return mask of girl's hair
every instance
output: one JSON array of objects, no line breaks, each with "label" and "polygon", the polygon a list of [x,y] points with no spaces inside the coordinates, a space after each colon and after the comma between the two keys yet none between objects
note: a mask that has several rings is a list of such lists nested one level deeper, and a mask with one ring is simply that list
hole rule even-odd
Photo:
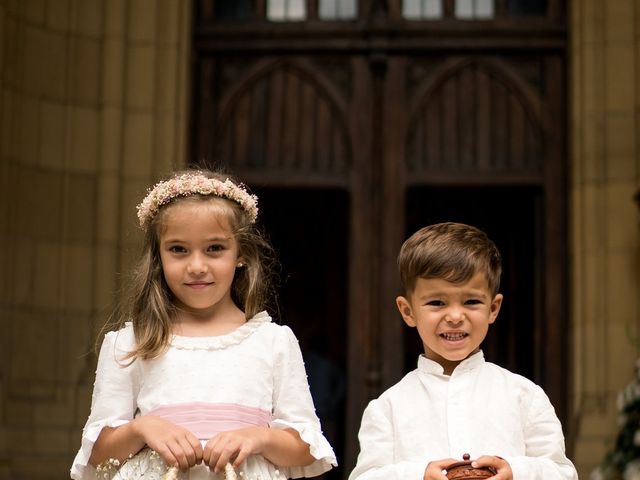
[{"label": "girl's hair", "polygon": [[406,295],[413,292],[418,278],[431,279],[441,279],[454,283],[466,282],[479,272],[485,275],[490,292],[495,296],[499,291],[501,271],[501,256],[497,248],[484,232],[472,226],[458,223],[439,223],[422,228],[405,241],[398,256],[398,264],[402,289]]},{"label": "girl's hair", "polygon": [[[164,277],[159,248],[161,230],[164,224],[166,206],[189,202],[206,202],[209,207],[212,203],[216,214],[225,215],[238,246],[238,256],[242,259],[243,267],[237,268],[231,287],[231,296],[235,304],[250,318],[274,302],[273,280],[276,263],[274,251],[268,240],[255,224],[255,212],[246,209],[239,203],[226,197],[209,194],[192,193],[175,197],[160,206],[154,216],[147,221],[141,256],[133,271],[125,292],[126,297],[103,330],[122,327],[126,321],[132,321],[137,347],[126,356],[133,361],[137,358],[148,359],[155,358],[164,352],[169,344],[172,334],[172,326],[176,313],[173,294],[169,288]],[[245,188],[228,175],[203,169],[175,172],[168,180],[187,175],[197,175],[224,182],[228,179],[239,188]]]}]

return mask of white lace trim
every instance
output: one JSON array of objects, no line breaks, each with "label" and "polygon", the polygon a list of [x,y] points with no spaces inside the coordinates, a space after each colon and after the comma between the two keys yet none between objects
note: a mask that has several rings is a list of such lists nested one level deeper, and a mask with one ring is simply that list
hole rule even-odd
[{"label": "white lace trim", "polygon": [[220,350],[240,343],[255,332],[261,326],[271,322],[271,317],[263,310],[232,332],[225,335],[209,337],[190,337],[177,335],[173,335],[170,344],[172,347],[183,350]]}]

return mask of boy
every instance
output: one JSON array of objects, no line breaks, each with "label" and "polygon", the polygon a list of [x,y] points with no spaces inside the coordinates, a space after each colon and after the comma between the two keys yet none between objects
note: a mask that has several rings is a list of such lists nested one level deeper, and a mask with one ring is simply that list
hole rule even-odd
[{"label": "boy", "polygon": [[480,346],[500,310],[503,297],[498,293],[501,270],[501,257],[495,245],[482,231],[464,224],[444,223],[423,228],[410,237],[401,248],[398,263],[404,295],[397,297],[396,302],[404,321],[411,327],[416,328],[424,346],[424,355],[419,356],[418,367],[368,405],[363,415],[359,436],[361,451],[349,480],[446,480],[445,468],[469,453],[475,467],[491,466],[496,470],[495,480],[522,480],[577,479],[576,469],[565,454],[561,425],[548,398],[541,388],[525,378],[485,361]]}]

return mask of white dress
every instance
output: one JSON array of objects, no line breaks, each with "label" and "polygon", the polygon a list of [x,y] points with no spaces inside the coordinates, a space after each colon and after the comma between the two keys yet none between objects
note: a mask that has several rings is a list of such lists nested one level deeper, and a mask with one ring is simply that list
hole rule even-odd
[{"label": "white dress", "polygon": [[[290,328],[272,323],[266,312],[261,312],[231,333],[214,337],[187,337],[174,335],[166,353],[154,360],[137,360],[128,366],[120,360],[135,346],[133,327],[129,322],[123,329],[106,334],[99,356],[90,415],[83,431],[81,447],[71,467],[71,479],[160,480],[167,468],[161,458],[148,449],[144,449],[123,465],[118,471],[98,472],[88,463],[93,446],[102,428],[123,425],[139,415],[155,414],[164,417],[189,429],[204,443],[219,432],[251,425],[263,425],[275,428],[294,428],[309,446],[315,460],[311,465],[303,467],[277,467],[259,455],[250,456],[237,472],[244,480],[262,480],[316,476],[337,465],[335,454],[323,434],[313,406],[301,353],[297,340]],[[200,465],[177,477],[191,480],[222,479],[223,475],[211,473],[207,467]]]}]

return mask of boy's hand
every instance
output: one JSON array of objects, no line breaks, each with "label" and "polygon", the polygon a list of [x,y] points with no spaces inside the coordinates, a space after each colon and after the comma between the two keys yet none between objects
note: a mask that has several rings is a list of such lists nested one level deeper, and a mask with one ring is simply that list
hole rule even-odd
[{"label": "boy's hand", "polygon": [[448,466],[458,461],[452,458],[449,458],[430,462],[425,470],[424,476],[424,480],[448,480],[446,476],[443,472]]},{"label": "boy's hand", "polygon": [[493,467],[496,471],[496,475],[487,480],[513,480],[513,472],[508,462],[501,457],[484,455],[471,462],[471,466],[475,468],[484,467]]}]

